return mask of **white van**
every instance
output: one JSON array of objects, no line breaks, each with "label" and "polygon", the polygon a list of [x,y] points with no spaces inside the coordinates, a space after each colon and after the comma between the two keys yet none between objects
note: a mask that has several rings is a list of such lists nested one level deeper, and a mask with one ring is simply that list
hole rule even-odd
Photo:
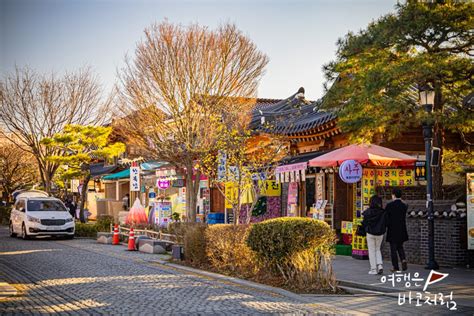
[{"label": "white van", "polygon": [[34,236],[46,235],[55,236],[63,236],[70,239],[74,238],[75,226],[74,220],[65,206],[58,198],[39,196],[35,194],[31,196],[21,194],[16,197],[16,201],[12,209],[10,219],[10,236],[13,237],[19,235],[24,239]]}]

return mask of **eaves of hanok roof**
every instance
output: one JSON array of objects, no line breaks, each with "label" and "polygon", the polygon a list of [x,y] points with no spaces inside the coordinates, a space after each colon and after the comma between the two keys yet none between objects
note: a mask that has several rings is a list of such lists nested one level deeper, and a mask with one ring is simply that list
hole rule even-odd
[{"label": "eaves of hanok roof", "polygon": [[320,102],[306,100],[304,97],[304,88],[300,88],[298,92],[283,100],[263,108],[256,107],[253,111],[250,126],[254,131],[275,134],[285,135],[291,138],[298,138],[305,135],[314,134],[327,129],[331,129],[335,126],[336,114],[329,112],[320,110]]}]

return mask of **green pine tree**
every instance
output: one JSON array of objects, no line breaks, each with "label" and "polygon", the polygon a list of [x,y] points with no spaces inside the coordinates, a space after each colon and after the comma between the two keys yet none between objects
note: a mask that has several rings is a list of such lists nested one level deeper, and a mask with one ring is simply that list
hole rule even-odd
[{"label": "green pine tree", "polygon": [[48,157],[49,160],[68,167],[61,176],[67,178],[80,177],[84,180],[81,194],[80,213],[80,220],[84,223],[84,203],[86,198],[88,183],[91,177],[89,165],[92,161],[99,159],[109,159],[118,156],[125,151],[125,145],[119,142],[111,144],[108,143],[109,136],[112,131],[112,127],[94,126],[70,125],[66,125],[62,133],[59,133],[50,138],[45,138],[41,141],[44,145],[53,147],[59,150],[61,154],[57,155],[52,155]]},{"label": "green pine tree", "polygon": [[[463,143],[460,147],[466,150],[471,144],[469,138],[474,130],[473,108],[463,107],[462,99],[472,92],[474,69],[472,58],[474,43],[473,29],[474,25],[474,5],[472,1],[439,1],[432,3],[410,0],[405,3],[396,5],[396,12],[382,17],[357,34],[349,33],[337,43],[338,47],[336,60],[324,66],[327,94],[323,101],[323,107],[337,110],[340,126],[356,141],[375,141],[379,139],[390,140],[410,128],[419,127],[425,120],[431,120],[434,126],[433,146],[444,148],[444,138],[446,131],[458,132]],[[431,85],[435,92],[434,111],[432,116],[427,117],[423,109],[418,106],[418,85]],[[442,183],[442,168],[434,168],[434,196],[440,198]]]}]

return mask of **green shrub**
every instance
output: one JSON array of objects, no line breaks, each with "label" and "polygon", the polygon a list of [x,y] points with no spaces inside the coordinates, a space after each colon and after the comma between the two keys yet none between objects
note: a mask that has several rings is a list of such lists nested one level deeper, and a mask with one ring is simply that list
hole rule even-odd
[{"label": "green shrub", "polygon": [[110,232],[110,227],[112,223],[113,225],[114,220],[113,216],[107,215],[101,215],[97,217],[96,225],[97,227],[97,231],[102,232]]},{"label": "green shrub", "polygon": [[211,266],[220,272],[225,272],[236,275],[243,276],[254,276],[258,269],[255,253],[248,247],[245,241],[249,233],[249,225],[218,224],[209,226],[205,232],[207,258]]},{"label": "green shrub", "polygon": [[9,224],[11,209],[12,209],[11,206],[0,206],[0,224],[4,225],[8,225]]},{"label": "green shrub", "polygon": [[331,267],[332,246],[335,242],[335,234],[327,223],[309,218],[287,217],[268,220],[251,226],[247,241],[248,246],[256,253],[257,257],[263,266],[268,267],[270,272],[283,278],[288,286],[300,290],[319,289],[336,291],[335,279]]},{"label": "green shrub", "polygon": [[75,236],[78,237],[93,237],[93,238],[97,237],[97,231],[98,233],[97,224],[81,223],[76,222],[75,227]]}]

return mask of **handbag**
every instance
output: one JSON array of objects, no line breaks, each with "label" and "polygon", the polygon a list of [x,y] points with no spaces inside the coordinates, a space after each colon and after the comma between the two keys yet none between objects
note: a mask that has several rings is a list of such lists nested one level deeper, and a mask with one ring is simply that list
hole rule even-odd
[{"label": "handbag", "polygon": [[356,233],[357,236],[366,236],[366,231],[364,226],[363,225],[359,225],[357,228]]}]

